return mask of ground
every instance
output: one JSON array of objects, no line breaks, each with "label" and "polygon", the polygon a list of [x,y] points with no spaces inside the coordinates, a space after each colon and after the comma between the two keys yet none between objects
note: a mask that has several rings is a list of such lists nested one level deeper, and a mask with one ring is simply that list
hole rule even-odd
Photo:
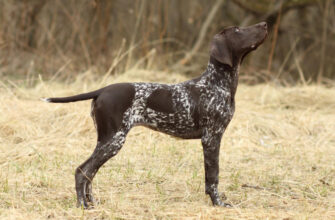
[{"label": "ground", "polygon": [[79,75],[76,79],[66,82],[60,82],[55,79],[45,81],[41,78],[31,86],[26,86],[19,82],[0,80],[0,219],[7,219],[195,219],[335,219],[335,88],[314,85],[289,87],[282,87],[271,84],[253,86],[239,85],[236,98],[237,105],[235,115],[222,139],[220,159],[220,188],[234,208],[212,207],[209,197],[204,194],[204,170],[202,148],[199,140],[181,140],[141,127],[133,128],[127,138],[126,143],[118,155],[109,161],[101,168],[93,182],[93,190],[95,198],[99,202],[94,209],[86,211],[76,207],[76,196],[74,186],[74,171],[92,152],[96,143],[96,135],[93,123],[90,117],[90,101],[67,104],[52,104],[39,101],[40,97],[71,95],[99,88],[110,83],[125,81],[151,81],[171,83],[180,82],[187,78],[177,74],[136,70],[117,76],[96,77],[89,72]]}]

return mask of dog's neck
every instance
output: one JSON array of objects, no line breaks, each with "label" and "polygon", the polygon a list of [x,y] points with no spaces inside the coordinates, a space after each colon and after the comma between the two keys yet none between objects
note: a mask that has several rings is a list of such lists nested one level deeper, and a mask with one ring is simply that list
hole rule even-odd
[{"label": "dog's neck", "polygon": [[233,67],[228,66],[230,65],[223,64],[219,62],[215,59],[211,57],[210,58],[210,59],[206,70],[203,76],[207,78],[207,80],[210,80],[212,84],[217,85],[223,88],[229,89],[231,91],[231,95],[234,96],[235,95],[238,82],[238,78],[239,66],[238,64],[234,64]]}]

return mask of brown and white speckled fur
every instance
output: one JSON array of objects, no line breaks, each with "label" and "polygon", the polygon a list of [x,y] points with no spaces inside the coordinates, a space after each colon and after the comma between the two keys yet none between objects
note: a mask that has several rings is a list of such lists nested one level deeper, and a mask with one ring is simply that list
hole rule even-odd
[{"label": "brown and white speckled fur", "polygon": [[219,154],[221,137],[232,118],[235,110],[235,95],[238,82],[238,68],[244,56],[251,51],[257,48],[265,39],[267,32],[267,25],[263,22],[246,28],[231,27],[226,29],[215,36],[211,46],[210,59],[206,70],[200,77],[184,82],[172,85],[153,83],[126,83],[114,84],[92,92],[64,98],[49,98],[43,100],[50,102],[69,102],[93,99],[91,114],[96,126],[98,137],[97,145],[91,157],[77,168],[75,176],[78,205],[86,208],[93,202],[91,182],[99,169],[106,161],[117,154],[124,144],[127,134],[132,127],[140,125],[177,137],[185,139],[201,139],[204,154],[205,176],[205,191],[210,197],[214,205],[225,206],[231,206],[221,200],[218,192]]}]

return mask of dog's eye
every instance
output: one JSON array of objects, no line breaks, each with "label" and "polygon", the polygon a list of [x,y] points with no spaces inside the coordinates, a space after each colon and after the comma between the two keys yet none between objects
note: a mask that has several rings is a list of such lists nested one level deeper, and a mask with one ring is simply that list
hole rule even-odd
[{"label": "dog's eye", "polygon": [[237,27],[235,27],[235,32],[239,32],[241,30]]}]

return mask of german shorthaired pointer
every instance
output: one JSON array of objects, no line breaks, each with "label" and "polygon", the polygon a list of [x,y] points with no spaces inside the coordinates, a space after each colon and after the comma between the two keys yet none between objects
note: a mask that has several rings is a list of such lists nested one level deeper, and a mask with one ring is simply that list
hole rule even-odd
[{"label": "german shorthaired pointer", "polygon": [[209,64],[205,72],[199,77],[182,83],[170,85],[154,83],[123,83],[113,84],[95,91],[64,98],[44,98],[45,102],[64,103],[93,99],[91,114],[97,130],[97,145],[92,155],[76,169],[75,178],[78,206],[86,208],[93,204],[92,189],[91,183],[96,173],[103,164],[118,153],[125,141],[126,135],[133,126],[141,125],[174,136],[185,139],[201,139],[204,155],[205,177],[205,191],[211,198],[213,205],[229,207],[229,203],[224,203],[220,198],[218,190],[219,159],[220,143],[222,136],[234,113],[235,107],[235,94],[238,82],[238,72],[239,66],[245,56],[260,45],[265,39],[267,35],[267,24],[263,22],[246,28],[232,27],[226,28],[215,36],[211,43]]}]

